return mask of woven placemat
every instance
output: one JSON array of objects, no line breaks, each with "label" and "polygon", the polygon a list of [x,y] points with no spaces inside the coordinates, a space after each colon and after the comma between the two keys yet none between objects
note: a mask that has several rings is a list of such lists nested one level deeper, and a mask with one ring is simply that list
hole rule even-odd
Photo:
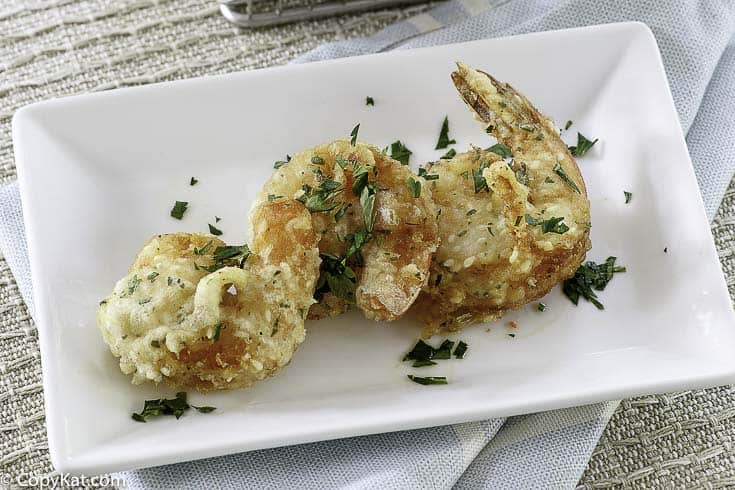
[{"label": "woven placemat", "polygon": [[[214,0],[31,0],[15,6],[0,5],[0,183],[15,179],[9,118],[18,107],[50,97],[283,64],[295,56],[325,42],[373,33],[386,25],[425,9],[426,5],[299,23],[281,27],[244,31],[233,28],[221,18]],[[735,395],[730,388],[715,389],[639,398],[624,401],[610,423],[580,483],[581,488],[638,487],[702,487],[717,488],[735,484]],[[0,258],[0,475],[45,475],[52,472],[46,444],[39,352],[36,330],[5,261]],[[735,185],[730,188],[712,228],[732,295],[735,291]]]}]

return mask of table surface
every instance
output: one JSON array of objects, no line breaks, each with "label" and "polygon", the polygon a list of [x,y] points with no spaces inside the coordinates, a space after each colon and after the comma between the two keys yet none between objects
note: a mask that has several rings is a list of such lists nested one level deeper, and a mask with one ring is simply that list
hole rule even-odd
[{"label": "table surface", "polygon": [[[0,184],[15,179],[10,122],[14,110],[24,105],[50,97],[278,65],[325,42],[370,34],[395,21],[401,20],[428,8],[428,4],[306,22],[256,30],[237,30],[224,21],[214,0],[21,0],[0,6]],[[730,386],[711,389],[642,397],[623,401],[610,422],[580,482],[580,488],[642,487],[698,487],[717,488],[735,486],[735,393]],[[40,359],[36,329],[5,260],[0,257],[0,438],[0,474],[45,475],[52,471],[46,444]],[[735,184],[733,180],[712,226],[731,296],[735,295]]]}]

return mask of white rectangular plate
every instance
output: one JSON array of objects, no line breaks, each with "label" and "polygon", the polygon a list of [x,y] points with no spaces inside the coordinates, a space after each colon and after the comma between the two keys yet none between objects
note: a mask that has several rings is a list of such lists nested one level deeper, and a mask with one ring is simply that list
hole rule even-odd
[{"label": "white rectangular plate", "polygon": [[[42,355],[48,434],[52,460],[58,470],[92,474],[289,444],[444,424],[558,408],[647,393],[731,383],[735,371],[733,314],[686,148],[654,39],[645,25],[628,23],[504,38],[175,82],[46,101],[23,109],[15,115],[13,133],[27,229]],[[564,136],[572,144],[576,129],[601,140],[579,164],[589,189],[593,221],[591,260],[616,255],[629,271],[616,277],[601,296],[607,308],[600,312],[587,302],[575,308],[556,288],[544,301],[550,306],[542,314],[531,305],[494,324],[473,327],[450,337],[469,343],[468,357],[418,371],[423,375],[447,375],[448,386],[419,386],[405,378],[412,370],[400,358],[416,339],[420,328],[407,319],[393,324],[373,324],[354,314],[309,324],[306,340],[285,372],[250,389],[204,396],[192,394],[193,403],[217,406],[217,412],[137,423],[129,417],[146,399],[172,394],[163,387],[132,386],[107,349],[95,325],[95,309],[151,234],[179,231],[204,232],[217,214],[227,242],[243,242],[249,205],[277,161],[289,153],[346,135],[358,121],[361,139],[381,147],[399,138],[413,151],[412,165],[436,159],[444,152],[433,150],[443,117],[448,114],[457,150],[491,143],[456,93],[449,77],[455,60],[462,60],[516,86],[561,125],[570,118],[575,124]],[[168,217],[175,199],[192,203],[183,222]],[[623,190],[633,192],[632,203],[625,205]],[[520,325],[509,337],[509,319]],[[365,106],[366,95],[375,98],[375,107]],[[188,185],[191,175],[201,180],[194,188]]]}]

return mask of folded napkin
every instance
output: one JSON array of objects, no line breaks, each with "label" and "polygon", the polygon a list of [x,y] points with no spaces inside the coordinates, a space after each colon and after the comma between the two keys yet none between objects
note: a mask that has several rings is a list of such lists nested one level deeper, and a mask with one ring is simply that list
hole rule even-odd
[{"label": "folded napkin", "polygon": [[[122,473],[130,488],[362,488],[568,488],[576,485],[598,440],[618,401],[516,417],[278,448]],[[643,21],[651,27],[659,43],[683,130],[686,136],[708,216],[712,219],[735,169],[735,138],[728,134],[735,123],[735,6],[731,2],[710,0],[667,2],[655,0],[452,0],[409,20],[392,25],[372,37],[327,44],[298,59],[302,62],[382,51],[397,48],[402,49],[553,29],[631,20]],[[33,304],[19,195],[16,183],[0,189],[0,245],[31,310]],[[578,73],[572,76],[584,76],[584,60],[580,60]]]}]

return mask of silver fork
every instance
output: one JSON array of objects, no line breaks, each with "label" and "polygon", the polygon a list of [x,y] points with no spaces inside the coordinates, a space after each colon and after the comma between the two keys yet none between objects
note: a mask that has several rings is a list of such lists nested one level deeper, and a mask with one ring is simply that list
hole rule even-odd
[{"label": "silver fork", "polygon": [[373,9],[385,8],[401,4],[419,3],[427,0],[309,0],[298,2],[291,0],[219,0],[221,12],[227,20],[239,26],[246,27],[256,27],[280,24],[314,18],[340,14],[351,13]]}]

